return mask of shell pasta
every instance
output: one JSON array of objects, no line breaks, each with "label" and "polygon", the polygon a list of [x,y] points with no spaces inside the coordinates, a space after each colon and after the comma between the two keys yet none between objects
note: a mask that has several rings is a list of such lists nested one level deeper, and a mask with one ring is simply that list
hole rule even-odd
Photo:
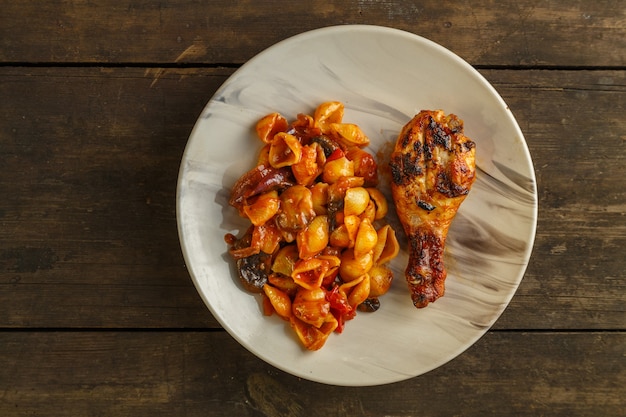
[{"label": "shell pasta", "polygon": [[369,139],[357,124],[343,123],[344,107],[342,102],[334,101],[320,104],[311,115],[299,114],[291,123],[279,113],[270,113],[256,123],[256,133],[262,144],[256,166],[242,176],[233,186],[229,202],[241,216],[250,221],[250,227],[240,238],[228,233],[224,238],[230,247],[229,252],[236,263],[240,280],[247,291],[260,294],[264,315],[275,314],[288,322],[302,344],[307,350],[318,350],[325,344],[330,334],[343,332],[346,322],[354,318],[358,311],[376,311],[380,304],[379,299],[390,287],[394,275],[386,264],[398,254],[399,246],[394,229],[384,222],[388,207],[385,197],[378,189],[377,165],[373,156],[363,148],[369,144]]}]

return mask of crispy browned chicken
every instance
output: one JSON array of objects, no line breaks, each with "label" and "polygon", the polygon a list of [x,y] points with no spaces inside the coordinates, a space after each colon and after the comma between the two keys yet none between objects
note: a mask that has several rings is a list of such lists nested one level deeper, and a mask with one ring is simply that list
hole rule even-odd
[{"label": "crispy browned chicken", "polygon": [[409,261],[405,272],[413,303],[418,308],[424,307],[444,295],[446,272],[443,259],[445,242],[450,225],[460,206],[469,192],[475,178],[475,143],[463,134],[463,121],[453,114],[445,115],[442,110],[435,111],[422,111],[404,126],[398,137],[390,162],[392,178],[392,193],[397,213],[405,231],[409,244]]}]

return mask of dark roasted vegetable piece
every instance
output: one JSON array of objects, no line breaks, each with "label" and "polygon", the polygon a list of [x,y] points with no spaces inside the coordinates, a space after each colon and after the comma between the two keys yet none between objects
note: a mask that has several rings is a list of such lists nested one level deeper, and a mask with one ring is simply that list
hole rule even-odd
[{"label": "dark roasted vegetable piece", "polygon": [[246,199],[273,190],[282,190],[296,184],[290,167],[274,168],[269,165],[261,164],[252,169],[245,174],[237,181],[233,187],[229,204],[238,209],[241,214]]},{"label": "dark roasted vegetable piece", "polygon": [[267,283],[271,265],[271,255],[261,252],[260,253],[236,260],[239,277],[246,290],[257,293],[261,292],[263,287]]},{"label": "dark roasted vegetable piece", "polygon": [[327,136],[323,135],[318,135],[310,140],[319,144],[322,148],[327,159],[335,150],[341,149],[338,143],[332,139]]},{"label": "dark roasted vegetable piece", "polygon": [[362,303],[357,307],[359,311],[368,312],[373,312],[377,311],[380,307],[380,302],[378,298],[368,298]]}]

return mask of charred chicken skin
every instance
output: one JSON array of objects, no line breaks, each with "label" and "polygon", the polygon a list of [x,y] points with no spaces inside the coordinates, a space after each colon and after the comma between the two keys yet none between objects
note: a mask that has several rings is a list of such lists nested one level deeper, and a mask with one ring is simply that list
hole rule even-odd
[{"label": "charred chicken skin", "polygon": [[405,273],[413,304],[418,308],[422,308],[444,295],[446,273],[444,263],[444,247],[450,225],[460,206],[468,194],[475,179],[475,143],[463,134],[463,121],[453,114],[447,115],[441,110],[435,111],[422,111],[404,126],[397,139],[390,161],[392,180],[391,189],[397,212],[408,240],[409,260]]}]

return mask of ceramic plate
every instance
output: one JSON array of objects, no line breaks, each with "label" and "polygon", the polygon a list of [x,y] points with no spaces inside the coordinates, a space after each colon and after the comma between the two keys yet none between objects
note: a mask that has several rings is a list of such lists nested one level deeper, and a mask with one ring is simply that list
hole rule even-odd
[{"label": "ceramic plate", "polygon": [[[384,384],[415,377],[450,361],[478,340],[502,313],[517,289],[527,266],[536,228],[537,202],[534,170],[523,135],[506,104],[488,82],[461,58],[431,41],[409,33],[382,27],[351,25],[317,29],[285,40],[260,53],[236,71],[211,98],[191,133],[180,168],[177,196],[177,214],[180,238],[185,260],[197,290],[216,319],[239,343],[260,358],[278,368],[302,378],[332,385],[361,386]],[[403,275],[408,256],[404,250],[391,264],[396,277],[390,292],[381,298],[381,308],[375,313],[361,313],[347,324],[343,334],[332,334],[323,349],[312,353],[302,348],[288,324],[276,316],[266,317],[261,314],[260,296],[243,292],[223,238],[226,233],[240,234],[249,226],[228,203],[231,187],[240,176],[254,166],[261,143],[254,135],[254,125],[263,115],[277,111],[292,120],[297,113],[311,113],[319,103],[335,100],[345,103],[344,121],[358,124],[370,137],[369,151],[375,155],[389,148],[403,125],[422,109],[442,109],[447,113],[455,113],[465,121],[465,133],[477,143],[477,180],[450,228],[445,257],[448,270],[445,296],[420,311],[412,305]]]}]

